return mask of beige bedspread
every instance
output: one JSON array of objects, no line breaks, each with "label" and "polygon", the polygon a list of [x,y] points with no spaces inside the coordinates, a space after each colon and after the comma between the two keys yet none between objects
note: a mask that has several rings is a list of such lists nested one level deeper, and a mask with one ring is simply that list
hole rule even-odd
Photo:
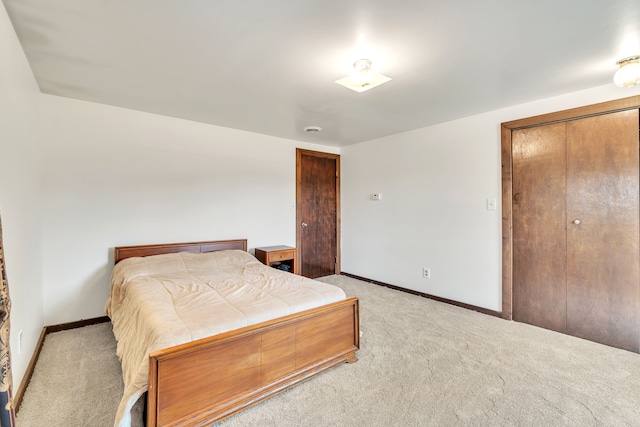
[{"label": "beige bedspread", "polygon": [[262,264],[251,255],[242,251],[221,251],[204,254],[192,253],[179,253],[126,259],[117,264],[113,269],[110,295],[105,309],[113,324],[114,334],[117,340],[117,353],[123,366],[124,395],[118,409],[115,427],[128,427],[131,423],[130,409],[148,387],[148,355],[154,351],[345,299],[345,294],[340,288],[277,270]]}]

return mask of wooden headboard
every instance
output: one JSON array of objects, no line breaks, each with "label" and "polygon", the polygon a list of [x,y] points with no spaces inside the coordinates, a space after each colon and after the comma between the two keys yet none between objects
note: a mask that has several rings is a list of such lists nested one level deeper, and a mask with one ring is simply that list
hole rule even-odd
[{"label": "wooden headboard", "polygon": [[247,239],[239,239],[237,240],[211,241],[202,242],[159,244],[119,247],[114,247],[114,265],[124,259],[132,257],[140,257],[163,254],[181,252],[188,252],[201,253],[218,251],[223,250],[240,250],[247,251]]}]

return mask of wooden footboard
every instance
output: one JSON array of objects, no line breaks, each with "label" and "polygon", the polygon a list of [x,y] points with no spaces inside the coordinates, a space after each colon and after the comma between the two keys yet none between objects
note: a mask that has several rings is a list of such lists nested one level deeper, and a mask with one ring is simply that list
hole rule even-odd
[{"label": "wooden footboard", "polygon": [[359,318],[357,297],[342,301],[156,352],[150,355],[147,427],[166,426],[208,426],[330,368],[346,362],[356,362],[355,352],[359,349]]}]

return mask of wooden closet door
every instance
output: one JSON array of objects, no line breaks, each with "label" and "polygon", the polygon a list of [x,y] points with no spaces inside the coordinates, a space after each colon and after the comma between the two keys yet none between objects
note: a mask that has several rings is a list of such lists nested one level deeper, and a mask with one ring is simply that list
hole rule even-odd
[{"label": "wooden closet door", "polygon": [[566,122],[550,125],[512,131],[513,190],[513,320],[561,332],[566,332]]},{"label": "wooden closet door", "polygon": [[637,109],[570,121],[567,125],[567,334],[636,352],[640,351],[640,329],[638,325],[638,316],[640,293],[639,212],[639,143],[638,139],[639,119]]},{"label": "wooden closet door", "polygon": [[297,179],[297,213],[298,225],[297,230],[298,262],[300,274],[310,278],[315,278],[339,273],[338,257],[339,253],[339,182],[340,156],[336,154],[326,153],[297,149]]}]

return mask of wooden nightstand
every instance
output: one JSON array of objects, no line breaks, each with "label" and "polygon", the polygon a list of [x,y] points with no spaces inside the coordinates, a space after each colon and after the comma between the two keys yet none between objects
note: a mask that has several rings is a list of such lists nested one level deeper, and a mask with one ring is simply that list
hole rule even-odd
[{"label": "wooden nightstand", "polygon": [[284,262],[290,264],[292,273],[299,274],[298,269],[298,265],[296,261],[296,248],[281,245],[279,246],[274,246],[255,248],[255,257],[264,264],[270,266],[275,263],[279,263]]}]

